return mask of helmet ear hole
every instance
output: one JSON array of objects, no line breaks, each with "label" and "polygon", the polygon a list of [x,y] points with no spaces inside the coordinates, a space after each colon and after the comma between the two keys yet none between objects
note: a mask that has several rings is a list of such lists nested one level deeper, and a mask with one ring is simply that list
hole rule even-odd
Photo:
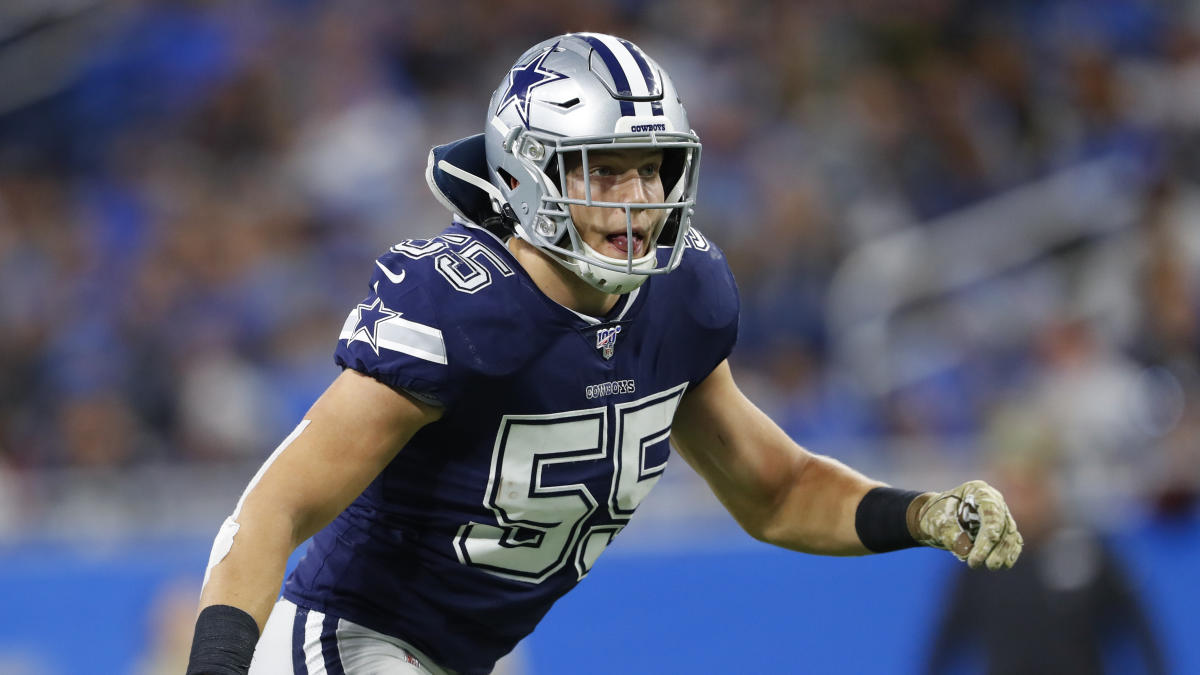
[{"label": "helmet ear hole", "polygon": [[[544,171],[550,181],[558,187],[559,195],[565,195],[566,187],[562,179],[563,175],[560,175],[559,168],[560,159],[557,154],[551,157]],[[569,162],[564,168],[564,176],[566,170],[569,170]]]},{"label": "helmet ear hole", "polygon": [[[684,149],[664,149],[663,160],[660,169],[660,176],[669,201],[676,187],[683,178],[684,172],[687,166],[688,151]],[[673,246],[679,233],[680,225],[682,221],[683,207],[672,209],[665,222],[657,242],[658,246]]]},{"label": "helmet ear hole", "polygon": [[684,149],[664,149],[662,163],[660,167],[660,175],[664,190],[668,195],[682,178],[686,166],[688,151]]},{"label": "helmet ear hole", "polygon": [[518,179],[502,167],[497,167],[496,171],[500,178],[509,189],[514,189],[521,183]]}]

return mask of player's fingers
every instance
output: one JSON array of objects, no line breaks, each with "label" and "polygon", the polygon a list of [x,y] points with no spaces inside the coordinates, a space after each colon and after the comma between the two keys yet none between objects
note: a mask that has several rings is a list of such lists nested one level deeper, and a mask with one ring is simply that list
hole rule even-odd
[{"label": "player's fingers", "polygon": [[985,561],[986,567],[990,570],[996,570],[1004,567],[1011,555],[1013,549],[1016,548],[1016,541],[1013,533],[1008,533],[997,545],[987,557]]},{"label": "player's fingers", "polygon": [[994,570],[1002,568],[1011,568],[1023,547],[1023,539],[1017,530],[1016,525],[1010,514],[1006,514],[1006,526],[1004,535],[995,548],[986,558],[985,563],[989,570]]},{"label": "player's fingers", "polygon": [[1005,562],[1005,567],[1010,568],[1016,563],[1023,549],[1023,538],[1018,532],[1016,535],[1016,544],[1011,549],[1008,557]]},{"label": "player's fingers", "polygon": [[1023,537],[1017,528],[1015,521],[1010,514],[1009,517],[1012,545],[1004,562],[1005,567],[1010,568],[1015,564],[1023,549]]},{"label": "player's fingers", "polygon": [[972,568],[977,568],[985,564],[996,550],[1009,530],[1009,519],[1006,507],[997,499],[989,495],[981,495],[977,500],[980,519],[980,528],[973,547],[967,558],[968,565]]}]

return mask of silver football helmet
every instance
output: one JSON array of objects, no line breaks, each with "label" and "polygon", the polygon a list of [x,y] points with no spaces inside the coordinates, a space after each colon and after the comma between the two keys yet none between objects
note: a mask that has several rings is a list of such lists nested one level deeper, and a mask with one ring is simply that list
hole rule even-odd
[{"label": "silver football helmet", "polygon": [[[679,265],[694,206],[701,146],[669,76],[637,47],[624,39],[598,33],[573,33],[542,41],[523,54],[496,89],[489,104],[485,134],[486,158],[494,209],[515,219],[514,234],[543,250],[598,290],[624,294],[643,284],[648,275],[667,273]],[[662,149],[663,163],[660,172],[666,201],[651,203],[609,202],[592,200],[588,153],[606,149]],[[628,242],[634,242],[633,212],[644,208],[663,212],[646,236],[644,254],[635,258],[632,244],[625,259],[602,255],[583,241],[570,214],[570,205],[624,208]],[[569,153],[571,162],[581,162],[586,182],[583,196],[570,199],[564,194]],[[660,266],[657,251],[659,245],[672,246],[666,261]]]}]

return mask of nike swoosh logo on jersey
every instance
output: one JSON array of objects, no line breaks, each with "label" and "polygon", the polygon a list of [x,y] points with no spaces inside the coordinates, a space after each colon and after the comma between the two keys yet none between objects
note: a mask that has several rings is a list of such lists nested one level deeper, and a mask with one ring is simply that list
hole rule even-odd
[{"label": "nike swoosh logo on jersey", "polygon": [[377,260],[375,262],[381,271],[382,270],[389,280],[394,284],[400,284],[404,279],[406,275],[406,270],[402,270],[399,274],[394,273]]}]

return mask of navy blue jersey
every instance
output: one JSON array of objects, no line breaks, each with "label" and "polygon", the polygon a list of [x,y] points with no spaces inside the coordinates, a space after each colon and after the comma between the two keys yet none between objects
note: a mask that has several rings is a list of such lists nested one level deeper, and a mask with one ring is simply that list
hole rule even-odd
[{"label": "navy blue jersey", "polygon": [[484,230],[456,224],[433,239],[405,241],[377,260],[369,295],[349,313],[336,352],[336,362],[444,407],[444,417],[419,431],[358,499],[315,537],[285,587],[285,596],[299,605],[336,615],[411,643],[442,666],[463,673],[485,673],[534,628],[553,603],[582,579],[660,476],[669,456],[669,429],[680,398],[728,356],[736,338],[739,297],[721,251],[693,230],[678,270],[648,279],[639,289],[621,298],[608,316],[596,319],[573,312],[545,297],[500,241]]}]

